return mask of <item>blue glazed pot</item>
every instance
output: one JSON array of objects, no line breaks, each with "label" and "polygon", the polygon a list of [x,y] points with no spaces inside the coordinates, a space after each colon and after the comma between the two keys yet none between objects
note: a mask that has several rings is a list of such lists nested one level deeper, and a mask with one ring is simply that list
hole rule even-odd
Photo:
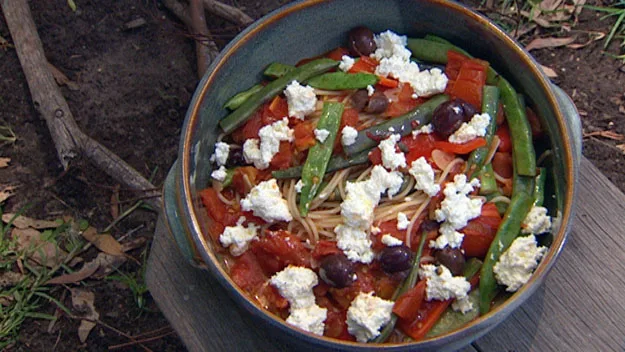
[{"label": "blue glazed pot", "polygon": [[[164,214],[166,221],[184,256],[192,263],[206,268],[226,289],[236,302],[275,328],[278,333],[286,333],[304,347],[350,351],[454,350],[462,347],[486,333],[502,321],[537,289],[551,268],[564,243],[572,219],[577,172],[581,153],[581,129],[578,114],[572,102],[564,92],[550,83],[531,56],[501,30],[487,19],[454,2],[439,0],[313,0],[295,3],[273,12],[259,20],[234,39],[213,63],[198,86],[188,111],[182,132],[178,160],[171,169],[164,188]],[[410,36],[438,35],[465,49],[475,56],[486,60],[521,92],[540,117],[543,126],[549,136],[553,153],[554,187],[556,198],[552,214],[557,214],[549,251],[528,283],[503,304],[463,328],[448,334],[414,343],[380,345],[343,342],[306,333],[292,328],[283,321],[258,307],[233,283],[213,250],[213,243],[203,234],[204,210],[200,205],[197,193],[208,184],[211,170],[209,159],[219,131],[217,122],[227,114],[222,105],[234,94],[259,82],[264,68],[268,63],[276,61],[293,64],[302,58],[315,56],[344,44],[347,31],[359,25],[367,26],[377,33],[387,29]]]}]

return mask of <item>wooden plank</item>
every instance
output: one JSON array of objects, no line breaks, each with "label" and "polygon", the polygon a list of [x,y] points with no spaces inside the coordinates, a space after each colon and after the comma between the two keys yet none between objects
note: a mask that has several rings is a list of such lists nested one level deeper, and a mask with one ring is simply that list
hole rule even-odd
[{"label": "wooden plank", "polygon": [[584,157],[581,166],[576,215],[569,238],[556,264],[541,288],[502,324],[473,344],[482,351],[625,351],[625,243],[625,195],[619,190]]},{"label": "wooden plank", "polygon": [[[625,196],[588,161],[584,158],[582,162],[578,195],[577,213],[569,239],[558,261],[542,287],[504,323],[473,344],[479,351],[501,351],[620,350],[625,350],[625,295],[620,294],[625,288],[625,246],[622,242],[625,238]],[[234,349],[238,351],[270,350],[275,351],[289,350],[288,341],[280,341],[246,312],[236,306],[221,286],[204,271],[191,267],[181,257],[172,239],[164,231],[163,224],[159,222],[148,264],[147,282],[153,296],[190,351],[225,351]],[[477,350],[469,346],[462,352],[473,352]]]}]

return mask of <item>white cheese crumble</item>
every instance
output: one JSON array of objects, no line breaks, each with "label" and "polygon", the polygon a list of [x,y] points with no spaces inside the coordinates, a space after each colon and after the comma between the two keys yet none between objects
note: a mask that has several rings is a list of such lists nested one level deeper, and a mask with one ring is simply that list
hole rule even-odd
[{"label": "white cheese crumble", "polygon": [[315,129],[314,132],[315,137],[320,143],[324,143],[330,133],[331,132],[325,129]]},{"label": "white cheese crumble", "polygon": [[515,292],[528,281],[540,260],[546,252],[547,248],[542,246],[538,246],[534,235],[530,235],[516,238],[510,246],[501,256],[499,260],[494,266],[493,271],[496,279],[499,284],[507,286],[506,291],[511,292]]},{"label": "white cheese crumble", "polygon": [[459,248],[462,244],[464,238],[464,234],[454,230],[452,226],[448,223],[443,223],[440,227],[439,231],[440,235],[434,241],[430,241],[429,247],[433,248],[442,249],[448,246],[451,248]]},{"label": "white cheese crumble", "polygon": [[300,179],[295,185],[295,189],[296,193],[301,193],[302,189],[304,185],[303,181]]},{"label": "white cheese crumble", "polygon": [[403,243],[404,242],[389,234],[384,234],[381,239],[381,242],[387,246],[391,247],[395,246],[399,246],[403,244]]},{"label": "white cheese crumble", "polygon": [[353,66],[355,62],[354,58],[351,57],[347,55],[343,55],[341,58],[341,62],[339,64],[339,69],[342,71],[346,72],[350,70]]},{"label": "white cheese crumble", "polygon": [[463,298],[457,299],[452,303],[452,308],[454,311],[458,311],[464,314],[474,310],[474,308],[473,304],[470,299],[468,295]]},{"label": "white cheese crumble", "polygon": [[245,217],[240,217],[237,222],[237,226],[231,226],[225,227],[224,232],[220,235],[219,240],[223,247],[229,248],[230,252],[233,256],[238,256],[244,253],[248,248],[251,241],[257,238],[258,226],[249,222],[247,227],[241,226],[245,220]]},{"label": "white cheese crumble", "polygon": [[226,165],[225,164],[229,155],[230,148],[229,144],[222,142],[216,142],[215,147],[214,154],[210,157],[210,161],[212,162],[216,162],[218,166]]},{"label": "white cheese crumble", "polygon": [[327,317],[327,309],[319,306],[315,304],[308,307],[295,309],[291,309],[289,317],[286,320],[287,323],[294,326],[317,335],[323,335],[325,327],[324,323]]},{"label": "white cheese crumble", "polygon": [[550,216],[547,215],[547,208],[540,206],[533,206],[525,218],[522,224],[522,233],[527,234],[540,234],[551,231],[552,224]]},{"label": "white cheese crumble", "polygon": [[375,226],[371,226],[370,230],[371,234],[377,235],[377,234],[381,233],[381,229],[379,227]]},{"label": "white cheese crumble", "polygon": [[426,297],[428,301],[435,300],[445,300],[453,298],[460,299],[466,297],[471,288],[471,286],[464,276],[453,276],[448,268],[442,265],[437,266],[431,264],[427,264],[422,266],[419,274],[422,279],[427,279],[426,286]]},{"label": "white cheese crumble", "polygon": [[389,30],[373,36],[376,44],[377,50],[370,56],[378,60],[395,56],[406,60],[410,60],[411,52],[406,48],[407,42],[407,36],[401,36]]},{"label": "white cheese crumble", "polygon": [[441,203],[441,207],[435,211],[435,219],[440,222],[444,221],[450,224],[453,229],[460,229],[467,225],[468,221],[480,216],[483,199],[479,198],[471,198],[467,195],[474,190],[474,187],[479,187],[479,181],[476,177],[467,183],[466,174],[459,174],[454,177],[454,181],[446,184],[444,191],[445,198]]},{"label": "white cheese crumble", "polygon": [[404,153],[400,151],[398,152],[396,151],[397,147],[397,143],[402,137],[398,134],[392,134],[387,138],[383,140],[379,143],[378,147],[381,151],[381,155],[382,161],[383,166],[391,170],[395,170],[400,167],[406,167],[406,159]]},{"label": "white cheese crumble", "polygon": [[420,157],[412,162],[409,171],[410,175],[414,176],[415,182],[415,188],[422,191],[431,197],[435,196],[440,190],[440,186],[435,181],[435,174],[433,169],[430,164],[426,161],[425,157]]},{"label": "white cheese crumble", "polygon": [[453,134],[449,136],[448,141],[455,144],[462,144],[472,140],[478,137],[482,137],[486,135],[487,128],[490,122],[491,118],[487,112],[482,114],[475,114],[468,123],[464,122]]},{"label": "white cheese crumble", "polygon": [[323,335],[325,326],[324,322],[327,316],[327,309],[319,307],[315,302],[313,287],[318,284],[318,278],[316,273],[310,269],[303,267],[289,266],[270,278],[270,283],[277,288],[281,296],[288,300],[290,307],[290,315],[286,320],[287,323],[309,332],[319,335]]},{"label": "white cheese crumble", "polygon": [[347,318],[348,332],[352,335],[356,337],[357,341],[364,343],[378,336],[381,328],[390,322],[392,310],[394,302],[373,296],[373,292],[366,293],[360,292],[358,296],[352,301],[347,313]]},{"label": "white cheese crumble", "polygon": [[303,86],[294,80],[288,85],[284,91],[288,104],[289,116],[295,117],[301,120],[306,116],[316,110],[317,98],[312,87],[307,85]]},{"label": "white cheese crumble", "polygon": [[342,250],[348,259],[355,262],[359,262],[367,264],[373,260],[374,254],[371,248],[372,243],[367,233],[359,229],[344,225],[339,225],[334,228],[334,232],[336,233],[337,243],[337,247]]},{"label": "white cheese crumble", "polygon": [[260,143],[258,139],[250,139],[246,140],[243,146],[243,155],[247,163],[253,163],[256,168],[261,169],[266,169],[273,158],[278,152],[281,141],[293,141],[294,137],[294,131],[288,127],[288,119],[285,118],[263,127],[259,130]]},{"label": "white cheese crumble", "polygon": [[365,185],[372,194],[381,194],[386,192],[390,199],[399,191],[403,183],[403,177],[401,173],[397,171],[387,171],[382,165],[377,165],[372,169],[370,178]]},{"label": "white cheese crumble", "polygon": [[227,172],[226,168],[222,165],[216,170],[215,170],[211,173],[211,177],[216,180],[222,182],[224,181],[227,176]]},{"label": "white cheese crumble", "polygon": [[368,85],[366,88],[368,96],[372,96],[374,94],[375,90],[373,86],[372,85]]},{"label": "white cheese crumble", "polygon": [[388,58],[382,58],[375,72],[378,75],[386,77],[389,76],[394,78],[403,83],[410,84],[413,90],[412,98],[424,97],[444,92],[448,82],[448,78],[440,69],[436,68],[420,71],[419,66],[414,62],[395,56]]},{"label": "white cheese crumble", "polygon": [[260,217],[267,222],[282,221],[286,221],[287,222],[292,220],[292,216],[289,211],[286,199],[284,199],[275,179],[266,180],[253,187],[247,196],[239,202],[243,211],[252,211],[254,215]]},{"label": "white cheese crumble", "polygon": [[358,133],[358,131],[354,128],[350,126],[346,126],[342,129],[341,134],[341,141],[343,146],[349,146],[355,143]]},{"label": "white cheese crumble", "polygon": [[277,288],[281,296],[285,298],[289,303],[291,308],[303,308],[311,306],[315,304],[315,297],[312,288],[318,284],[318,276],[314,271],[308,268],[290,265],[270,278],[270,283]]},{"label": "white cheese crumble", "polygon": [[410,222],[406,214],[402,212],[398,212],[397,215],[397,229],[399,230],[403,230],[407,229],[410,223]]},{"label": "white cheese crumble", "polygon": [[433,128],[431,124],[427,124],[423,126],[422,126],[418,129],[413,130],[412,132],[412,136],[415,137],[419,134],[429,134],[433,133]]}]

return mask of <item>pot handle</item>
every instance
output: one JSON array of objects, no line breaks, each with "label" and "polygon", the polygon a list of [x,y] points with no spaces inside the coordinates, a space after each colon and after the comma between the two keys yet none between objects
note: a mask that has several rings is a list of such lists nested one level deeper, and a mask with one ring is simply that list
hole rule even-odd
[{"label": "pot handle", "polygon": [[181,253],[186,260],[193,265],[199,267],[203,267],[203,263],[201,259],[191,235],[186,231],[181,222],[182,217],[178,209],[179,199],[177,192],[176,182],[176,178],[179,173],[179,162],[175,161],[168,173],[164,183],[162,195],[163,197],[163,215],[165,219],[166,228],[169,235],[173,237]]},{"label": "pot handle", "polygon": [[582,154],[582,130],[580,116],[571,98],[561,88],[554,84],[551,84],[556,97],[556,99],[563,113],[570,138],[569,141],[573,147],[573,156],[575,165],[579,166]]}]

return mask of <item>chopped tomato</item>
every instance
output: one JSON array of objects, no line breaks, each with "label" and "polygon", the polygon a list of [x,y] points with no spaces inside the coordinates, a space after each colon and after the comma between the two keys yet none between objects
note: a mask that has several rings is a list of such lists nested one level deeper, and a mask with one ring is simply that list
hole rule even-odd
[{"label": "chopped tomato", "polygon": [[288,117],[288,104],[286,100],[279,95],[275,97],[274,98],[268,106],[269,113],[271,113],[272,117],[277,118]]},{"label": "chopped tomato", "polygon": [[504,152],[507,153],[511,152],[512,148],[510,133],[507,123],[505,123],[497,127],[496,134],[498,137],[500,142],[497,150],[500,152]]},{"label": "chopped tomato", "polygon": [[386,275],[383,275],[377,279],[375,283],[376,288],[375,291],[377,296],[383,299],[389,300],[393,298],[392,297],[398,286],[400,281],[394,279]]},{"label": "chopped tomato", "polygon": [[354,298],[361,292],[371,292],[375,290],[374,278],[367,266],[361,265],[356,270],[357,279],[350,286],[343,288],[330,288],[329,293],[342,309],[348,309]]},{"label": "chopped tomato", "polygon": [[279,147],[279,151],[273,157],[270,163],[271,170],[277,170],[285,169],[290,167],[292,162],[293,152],[290,142],[285,141],[281,141]]},{"label": "chopped tomato", "polygon": [[359,115],[357,110],[353,108],[345,108],[341,117],[341,122],[339,127],[337,136],[334,143],[334,149],[333,153],[338,154],[342,153],[341,132],[345,126],[356,127],[359,123]]},{"label": "chopped tomato", "polygon": [[370,161],[373,165],[380,165],[382,164],[382,160],[381,151],[379,148],[374,148],[368,153],[368,157]]},{"label": "chopped tomato", "polygon": [[482,211],[480,216],[468,222],[468,223],[460,232],[464,233],[464,239],[461,247],[464,251],[466,256],[483,258],[486,254],[496,234],[501,221],[501,217],[494,203],[485,203],[482,207]]},{"label": "chopped tomato", "polygon": [[378,64],[378,61],[370,57],[366,56],[363,56],[358,59],[350,69],[348,72],[351,73],[365,72],[368,73],[374,73],[376,68]]},{"label": "chopped tomato", "polygon": [[335,254],[339,254],[343,252],[337,247],[337,242],[335,241],[323,240],[319,240],[316,245],[312,252],[312,257],[317,260],[328,255]]},{"label": "chopped tomato", "polygon": [[262,306],[266,309],[273,313],[281,316],[285,313],[287,313],[286,310],[289,304],[285,298],[281,296],[278,290],[272,285],[265,281],[265,284],[256,292],[255,296]]},{"label": "chopped tomato", "polygon": [[333,60],[340,61],[341,61],[343,56],[345,55],[349,56],[349,52],[346,48],[340,47],[337,48],[326,53],[324,56]]},{"label": "chopped tomato", "polygon": [[378,77],[379,81],[378,79],[377,85],[387,88],[394,88],[398,87],[399,83],[399,81],[395,79],[387,77],[379,76]]},{"label": "chopped tomato", "polygon": [[438,139],[436,135],[432,133],[428,134],[420,133],[413,137],[411,133],[401,139],[401,143],[402,143],[410,150],[406,154],[406,161],[408,165],[421,157],[424,157],[429,160],[431,156],[432,152],[435,148],[435,144]]},{"label": "chopped tomato", "polygon": [[203,204],[207,210],[208,215],[214,220],[225,226],[234,226],[240,214],[238,210],[230,207],[219,199],[217,192],[212,188],[207,188],[200,191],[199,194]]},{"label": "chopped tomato", "polygon": [[412,320],[402,319],[398,319],[398,327],[407,335],[416,340],[421,340],[439,319],[441,315],[448,307],[453,300],[449,300],[442,301],[436,300],[428,301],[424,300],[418,310],[416,319]]},{"label": "chopped tomato", "polygon": [[234,263],[230,269],[230,275],[233,281],[243,290],[250,292],[257,290],[260,286],[264,284],[267,278],[263,272],[263,271],[256,256],[248,250],[240,256],[234,258]]},{"label": "chopped tomato", "polygon": [[453,97],[462,99],[471,104],[478,109],[481,109],[483,89],[486,81],[486,71],[488,67],[488,63],[478,59],[470,59],[462,62],[458,75],[448,91],[451,96]]},{"label": "chopped tomato", "polygon": [[238,167],[234,170],[231,187],[240,195],[247,195],[251,189],[245,179],[246,177],[249,182],[253,186],[257,184],[258,178],[259,170],[252,166],[244,166],[242,167]]},{"label": "chopped tomato", "polygon": [[398,95],[397,100],[390,103],[385,113],[387,115],[390,117],[394,117],[403,115],[412,110],[424,102],[424,99],[416,99],[412,98],[413,92],[412,87],[408,84],[403,84],[400,92]]},{"label": "chopped tomato", "polygon": [[257,241],[253,242],[251,249],[258,259],[260,264],[267,276],[270,276],[290,265],[310,267],[310,253],[298,237],[284,230],[277,231],[269,231]]},{"label": "chopped tomato", "polygon": [[346,323],[347,317],[347,310],[343,309],[332,302],[329,298],[317,296],[317,302],[319,306],[327,309],[327,314],[325,324],[324,336],[350,341],[355,341],[355,338],[348,332],[348,328]]},{"label": "chopped tomato", "polygon": [[492,160],[492,166],[494,171],[500,176],[506,178],[511,178],[513,175],[513,163],[512,154],[510,153],[496,152]]},{"label": "chopped tomato", "polygon": [[315,125],[312,121],[306,121],[296,125],[293,129],[294,131],[294,142],[295,148],[299,151],[306,150],[316,144],[314,133]]},{"label": "chopped tomato", "polygon": [[465,143],[461,144],[457,144],[445,141],[438,141],[434,143],[435,148],[449,153],[460,154],[467,154],[478,148],[486,145],[486,141],[483,137],[478,137]]},{"label": "chopped tomato", "polygon": [[447,58],[448,60],[445,69],[445,73],[447,77],[451,80],[456,80],[463,62],[470,59],[470,58],[456,51],[448,50],[447,53]]},{"label": "chopped tomato", "polygon": [[235,142],[239,144],[243,144],[247,139],[259,138],[259,131],[264,125],[262,119],[262,109],[258,109],[247,122],[237,129],[232,133],[232,137]]},{"label": "chopped tomato", "polygon": [[416,319],[420,308],[425,298],[426,284],[426,280],[421,280],[413,287],[400,296],[397,299],[393,308],[393,313],[402,319],[412,321]]}]

